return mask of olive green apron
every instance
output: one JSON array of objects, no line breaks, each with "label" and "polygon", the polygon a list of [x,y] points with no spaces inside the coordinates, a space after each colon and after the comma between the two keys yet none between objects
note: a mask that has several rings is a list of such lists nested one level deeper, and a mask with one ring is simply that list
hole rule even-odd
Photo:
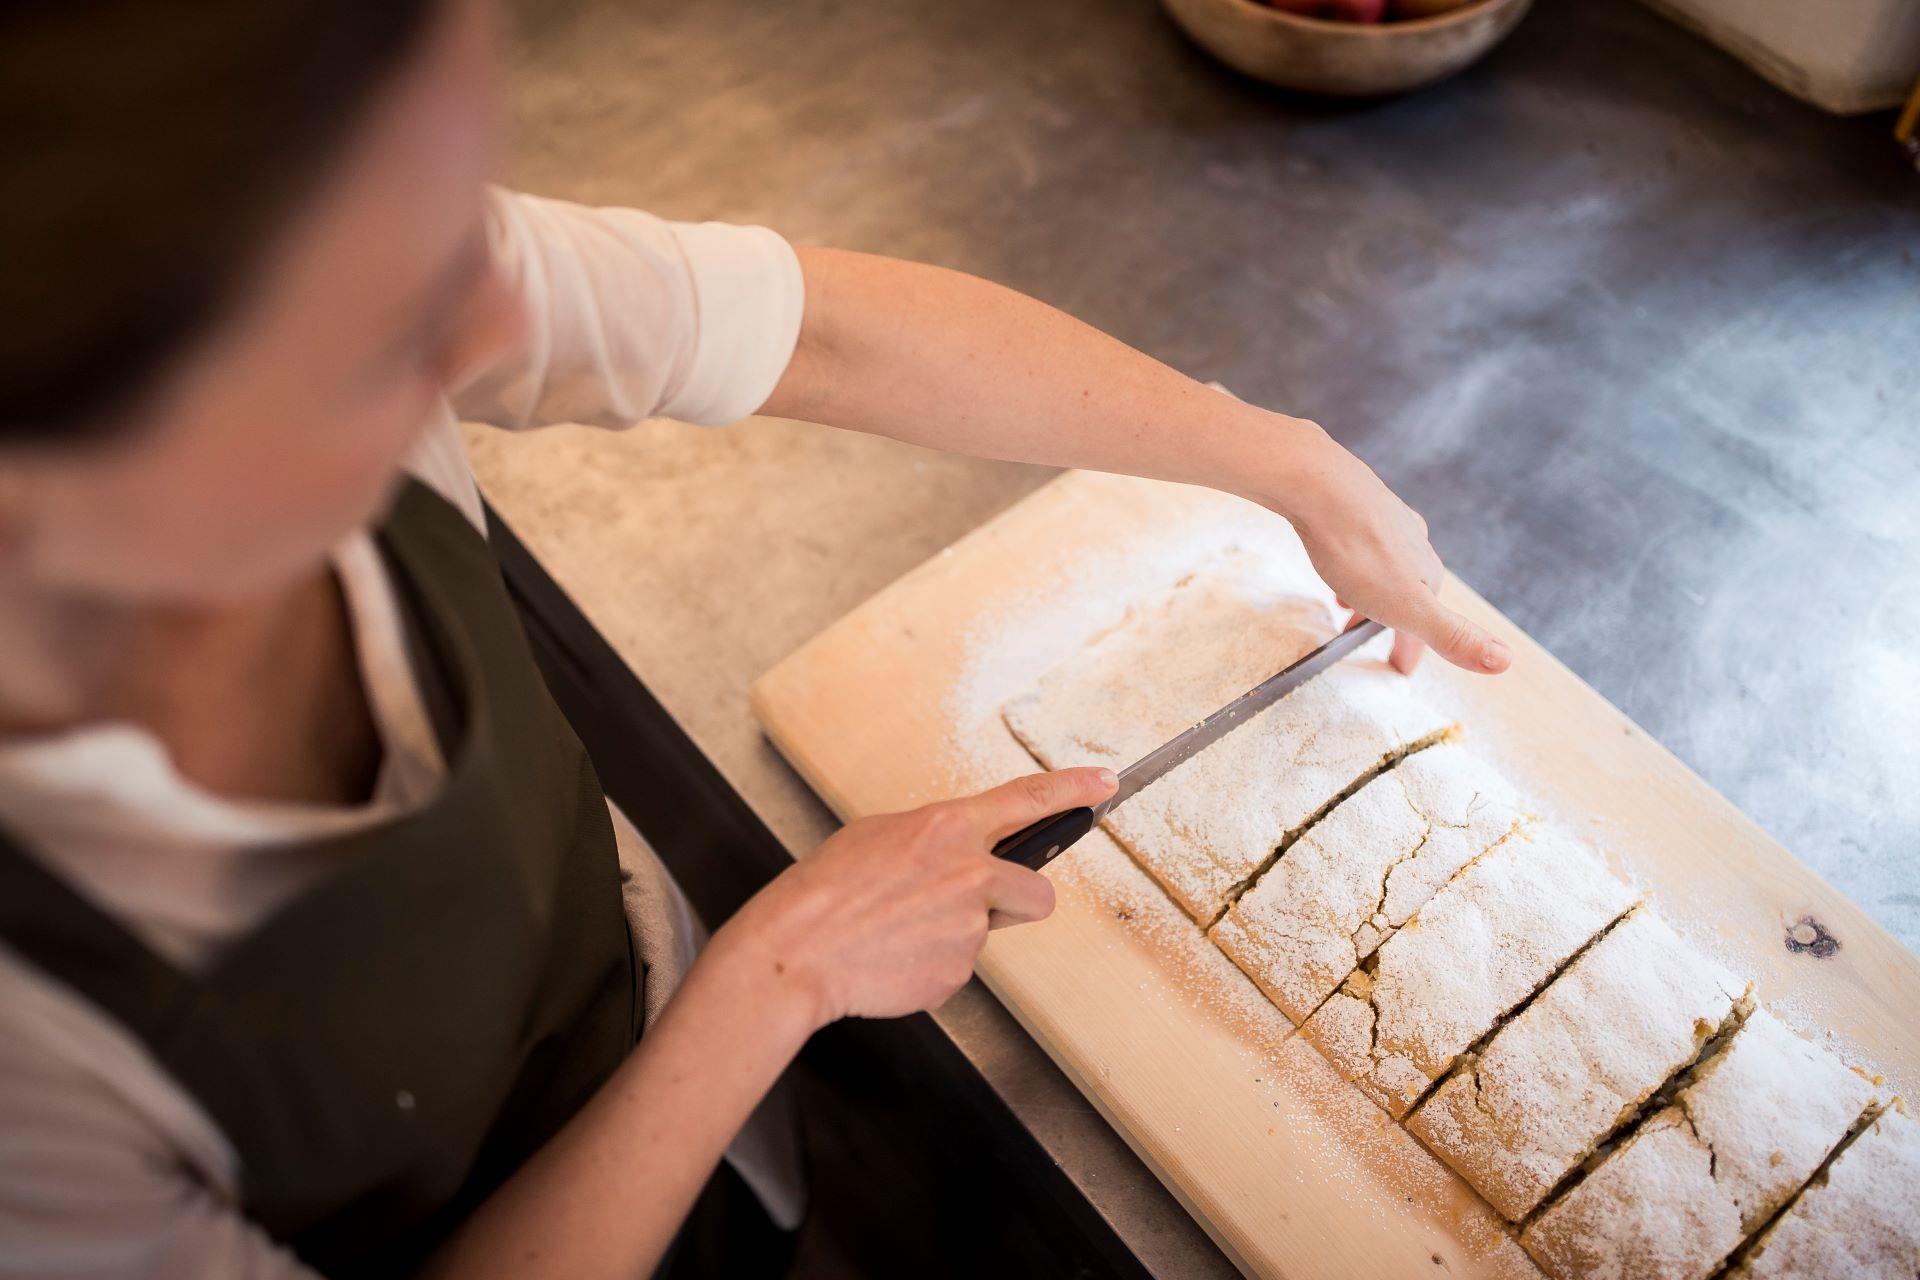
[{"label": "olive green apron", "polygon": [[314,843],[338,868],[192,974],[171,965],[0,832],[0,936],[24,958],[121,1021],[213,1119],[237,1153],[243,1211],[320,1272],[342,1275],[406,1273],[570,1118],[624,1058],[639,1035],[639,982],[625,918],[611,820],[591,763],[545,688],[486,540],[456,508],[418,482],[408,481],[379,537],[414,632],[416,664],[440,676],[437,723],[449,772],[427,808],[366,830]]}]

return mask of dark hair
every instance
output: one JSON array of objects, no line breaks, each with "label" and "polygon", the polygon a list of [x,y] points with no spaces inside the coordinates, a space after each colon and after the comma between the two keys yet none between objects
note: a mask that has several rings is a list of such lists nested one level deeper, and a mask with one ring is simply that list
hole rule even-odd
[{"label": "dark hair", "polygon": [[367,102],[417,42],[439,0],[0,0],[0,255],[0,442],[72,439],[110,424],[159,378],[169,361],[218,318],[299,198],[346,139]]}]

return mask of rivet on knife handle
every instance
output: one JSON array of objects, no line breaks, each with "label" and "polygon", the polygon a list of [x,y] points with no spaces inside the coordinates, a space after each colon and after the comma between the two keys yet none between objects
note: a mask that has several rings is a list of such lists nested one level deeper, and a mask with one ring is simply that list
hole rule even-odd
[{"label": "rivet on knife handle", "polygon": [[1000,841],[992,848],[994,856],[1023,865],[1033,870],[1040,870],[1090,831],[1096,821],[1092,807],[1080,807],[1044,818]]}]

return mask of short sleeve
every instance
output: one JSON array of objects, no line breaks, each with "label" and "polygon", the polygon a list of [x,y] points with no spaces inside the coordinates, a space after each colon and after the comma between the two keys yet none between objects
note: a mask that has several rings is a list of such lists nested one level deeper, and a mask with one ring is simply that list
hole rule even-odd
[{"label": "short sleeve", "polygon": [[800,332],[805,293],[797,254],[783,238],[766,228],[715,223],[674,223],[632,208],[599,208],[496,190],[489,194],[488,233],[498,269],[520,292],[528,313],[524,336],[514,349],[451,396],[459,416],[511,428],[567,421],[622,427],[654,416],[716,426],[748,416],[767,400],[792,357]]},{"label": "short sleeve", "polygon": [[59,1276],[79,1280],[137,1275],[162,1280],[243,1277],[253,1280],[319,1280],[298,1259],[245,1216],[221,1181],[232,1177],[232,1156],[207,1119],[115,1023],[0,947],[0,1242],[0,1279]]}]

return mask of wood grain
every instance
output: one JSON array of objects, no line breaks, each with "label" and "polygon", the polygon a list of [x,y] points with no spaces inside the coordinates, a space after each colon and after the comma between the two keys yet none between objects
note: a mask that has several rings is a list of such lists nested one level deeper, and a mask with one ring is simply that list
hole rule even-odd
[{"label": "wood grain", "polygon": [[[1245,1272],[1266,1277],[1531,1276],[1539,1274],[1477,1194],[1335,1073],[1109,838],[1097,832],[1052,868],[1060,905],[1049,921],[995,934],[978,964],[981,977]],[[750,692],[766,734],[844,820],[978,789],[1035,767],[998,716],[998,706],[1088,639],[1225,547],[1250,547],[1289,565],[1318,590],[1297,540],[1283,523],[1245,503],[1204,490],[1090,473],[1067,473],[882,591],[769,671]],[[1456,710],[1472,744],[1554,816],[1601,845],[1615,867],[1646,887],[1679,931],[1755,981],[1761,998],[1792,1026],[1828,1034],[1844,1056],[1877,1070],[1911,1098],[1920,1090],[1920,961],[1467,587],[1449,578],[1442,596],[1510,641],[1515,665],[1500,679],[1470,676],[1429,660],[1415,681]],[[1806,920],[1800,934],[1838,944],[1788,947],[1789,930]]]}]

